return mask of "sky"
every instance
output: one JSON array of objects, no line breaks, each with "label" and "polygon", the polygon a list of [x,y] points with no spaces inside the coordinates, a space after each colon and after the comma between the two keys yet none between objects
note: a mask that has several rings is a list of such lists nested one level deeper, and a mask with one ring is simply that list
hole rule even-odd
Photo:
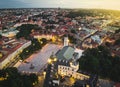
[{"label": "sky", "polygon": [[113,9],[120,10],[120,0],[0,0],[0,8],[33,8],[31,7],[36,8],[50,8],[48,7],[52,8],[56,8],[58,7],[63,8],[94,8],[109,9]]}]

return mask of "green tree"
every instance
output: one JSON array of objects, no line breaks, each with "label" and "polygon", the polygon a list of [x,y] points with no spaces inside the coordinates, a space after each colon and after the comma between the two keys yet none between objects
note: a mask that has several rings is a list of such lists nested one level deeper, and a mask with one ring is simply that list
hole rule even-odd
[{"label": "green tree", "polygon": [[36,25],[28,24],[24,24],[20,26],[15,29],[19,30],[19,33],[17,33],[16,38],[18,39],[22,37],[27,38],[25,39],[30,39],[30,36],[32,29],[38,29],[38,26]]},{"label": "green tree", "polygon": [[70,41],[70,43],[76,44],[77,39],[73,36],[69,35],[68,36],[68,37]]},{"label": "green tree", "polygon": [[71,33],[76,34],[76,30],[74,28],[73,30],[72,28]]},{"label": "green tree", "polygon": [[6,79],[2,81],[0,81],[0,87],[34,87],[33,84],[34,82],[38,82],[38,78],[37,75],[33,74],[28,75],[24,75],[20,74],[16,68],[10,67],[12,68],[7,68],[0,71],[1,72],[7,73],[7,79]]},{"label": "green tree", "polygon": [[114,44],[115,45],[120,45],[120,39],[117,39]]},{"label": "green tree", "polygon": [[38,50],[42,48],[40,42],[39,43],[38,39],[32,39],[32,44],[34,44],[34,48],[32,49],[37,50]]},{"label": "green tree", "polygon": [[110,78],[114,81],[119,82],[120,80],[120,75],[119,77],[120,71],[120,57],[116,56],[112,59],[112,68],[110,74]]},{"label": "green tree", "polygon": [[110,73],[112,66],[112,56],[111,56],[109,51],[106,47],[100,46],[99,47],[91,49],[87,49],[84,53],[83,51],[83,56],[81,57],[79,61],[80,63],[80,69],[84,70],[89,72],[98,74],[103,77],[109,77],[110,75],[109,71]]},{"label": "green tree", "polygon": [[47,39],[45,38],[43,38],[41,39],[42,43],[41,44],[45,45],[47,43]]},{"label": "green tree", "polygon": [[2,35],[0,33],[0,39],[2,39]]},{"label": "green tree", "polygon": [[30,78],[33,83],[37,82],[38,84],[38,76],[37,76],[34,74],[30,74]]},{"label": "green tree", "polygon": [[115,33],[119,33],[120,31],[120,29],[119,29],[115,31]]},{"label": "green tree", "polygon": [[[94,56],[90,54],[92,53],[88,53],[88,52],[84,54],[85,55],[81,57],[80,60],[80,69],[93,73],[98,73],[99,71],[99,60]],[[96,52],[95,50],[93,53]]]}]

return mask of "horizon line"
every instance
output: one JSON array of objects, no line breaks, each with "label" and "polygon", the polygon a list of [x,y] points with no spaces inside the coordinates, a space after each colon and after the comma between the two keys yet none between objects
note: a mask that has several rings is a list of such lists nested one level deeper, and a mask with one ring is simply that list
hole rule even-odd
[{"label": "horizon line", "polygon": [[55,9],[59,8],[64,9],[95,9],[108,10],[113,10],[120,11],[120,9],[113,9],[101,8],[84,8],[72,7],[74,8],[66,7],[3,7],[1,8],[0,6],[0,9]]}]

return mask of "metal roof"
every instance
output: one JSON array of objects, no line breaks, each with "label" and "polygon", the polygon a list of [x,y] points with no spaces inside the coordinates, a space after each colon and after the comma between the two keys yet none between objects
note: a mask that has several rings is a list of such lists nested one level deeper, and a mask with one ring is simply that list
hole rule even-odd
[{"label": "metal roof", "polygon": [[62,50],[61,48],[61,50],[57,52],[56,57],[59,59],[63,59],[70,60],[73,56],[75,48],[74,50],[74,48],[69,46],[65,46],[65,48],[64,46]]}]

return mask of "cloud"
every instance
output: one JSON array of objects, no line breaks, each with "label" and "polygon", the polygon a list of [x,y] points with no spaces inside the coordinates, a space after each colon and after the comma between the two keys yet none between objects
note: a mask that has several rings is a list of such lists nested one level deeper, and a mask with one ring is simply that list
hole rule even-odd
[{"label": "cloud", "polygon": [[25,7],[29,6],[29,4],[21,2],[22,1],[14,0],[6,0],[8,1],[4,0],[0,0],[0,8],[16,8]]},{"label": "cloud", "polygon": [[0,0],[0,8],[19,8],[24,7],[22,8],[28,7],[32,8],[33,7],[56,7],[71,8],[98,8],[113,9],[120,9],[120,0]]},{"label": "cloud", "polygon": [[30,4],[29,5],[29,6],[34,7],[57,7],[59,4],[60,0],[22,0],[22,2]]},{"label": "cloud", "polygon": [[24,7],[22,8],[27,7],[49,7],[54,6],[54,8],[57,4],[57,1],[60,1],[58,0],[6,0],[8,1],[4,0],[0,0],[0,8],[19,8]]}]

